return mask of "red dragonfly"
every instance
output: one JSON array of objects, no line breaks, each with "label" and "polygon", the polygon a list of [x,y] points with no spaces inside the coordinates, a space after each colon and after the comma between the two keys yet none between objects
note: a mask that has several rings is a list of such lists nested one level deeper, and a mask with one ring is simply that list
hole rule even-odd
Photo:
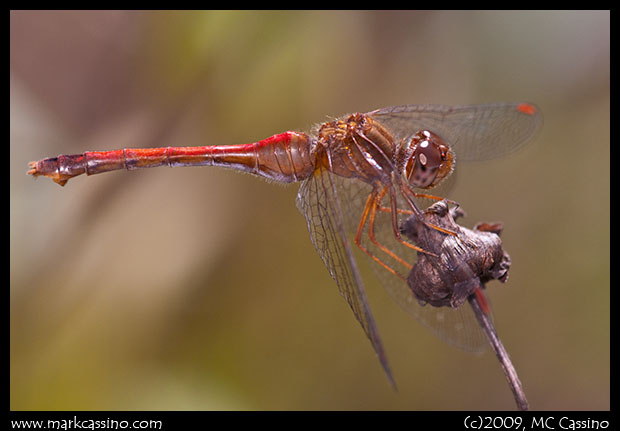
[{"label": "red dragonfly", "polygon": [[[468,350],[477,351],[486,347],[486,340],[469,308],[434,307],[418,303],[405,281],[419,252],[432,254],[405,240],[400,233],[401,222],[408,216],[421,213],[416,198],[440,199],[421,192],[433,188],[450,175],[457,160],[483,160],[503,156],[519,149],[532,139],[543,122],[538,107],[529,103],[504,103],[469,106],[405,105],[352,114],[320,125],[310,134],[287,131],[254,143],[244,145],[126,149],[61,156],[30,162],[28,174],[48,176],[62,186],[71,178],[85,173],[89,175],[121,169],[130,170],[161,166],[220,166],[235,169],[283,183],[302,182],[297,197],[297,206],[306,219],[312,242],[328,270],[372,344],[390,381],[394,383],[380,336],[368,302],[352,244],[369,258],[382,285],[402,307],[447,342]],[[429,224],[449,236],[454,233]]]}]

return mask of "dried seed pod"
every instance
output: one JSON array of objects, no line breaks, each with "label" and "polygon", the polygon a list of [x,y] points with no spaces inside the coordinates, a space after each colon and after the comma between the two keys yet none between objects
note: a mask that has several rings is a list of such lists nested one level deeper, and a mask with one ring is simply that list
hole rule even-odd
[{"label": "dried seed pod", "polygon": [[417,261],[408,278],[408,283],[417,299],[423,304],[429,304],[433,306],[448,306],[456,308],[462,305],[469,295],[473,294],[477,288],[483,288],[485,283],[492,279],[497,279],[503,283],[507,280],[511,257],[503,250],[499,234],[502,228],[501,224],[479,223],[473,230],[458,225],[454,219],[465,215],[459,207],[449,209],[446,201],[439,201],[425,211],[426,222],[454,232],[456,235],[448,235],[435,229],[430,229],[413,215],[401,225],[401,232],[422,248],[440,256],[437,258],[420,252]]},{"label": "dried seed pod", "polygon": [[[439,201],[427,209],[423,214],[424,220],[420,220],[413,215],[403,222],[400,228],[402,234],[407,236],[420,247],[437,255],[436,257],[423,253],[418,253],[418,260],[408,276],[408,283],[417,299],[422,305],[459,307],[467,300],[486,335],[500,363],[519,410],[528,410],[529,406],[519,378],[507,352],[497,334],[490,317],[490,311],[483,292],[486,282],[495,279],[506,282],[511,262],[509,256],[503,249],[499,236],[503,227],[501,223],[479,223],[471,230],[456,224],[455,219],[465,215],[459,207],[449,208],[447,201]],[[447,234],[436,229],[428,228],[430,224],[454,233]]]}]

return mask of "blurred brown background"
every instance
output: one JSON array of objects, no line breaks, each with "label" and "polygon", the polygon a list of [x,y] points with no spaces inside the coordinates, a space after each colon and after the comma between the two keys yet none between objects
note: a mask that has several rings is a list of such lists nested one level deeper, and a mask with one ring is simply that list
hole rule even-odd
[{"label": "blurred brown background", "polygon": [[471,355],[443,344],[403,311],[371,280],[366,286],[400,392],[393,392],[367,339],[313,249],[304,221],[294,205],[297,186],[284,187],[223,169],[159,169],[81,177],[62,188],[44,177],[36,181],[25,175],[28,161],[61,154],[128,147],[249,143],[286,130],[306,130],[330,117],[392,105],[412,103],[463,104],[508,101],[533,101],[541,107],[546,122],[535,144],[507,159],[458,166],[458,182],[451,194],[467,210],[466,226],[481,220],[503,220],[503,241],[514,262],[507,285],[489,284],[498,331],[514,361],[533,409],[610,409],[610,263],[609,12],[11,12],[10,91],[11,409],[431,409],[513,409],[514,403],[494,354]]}]

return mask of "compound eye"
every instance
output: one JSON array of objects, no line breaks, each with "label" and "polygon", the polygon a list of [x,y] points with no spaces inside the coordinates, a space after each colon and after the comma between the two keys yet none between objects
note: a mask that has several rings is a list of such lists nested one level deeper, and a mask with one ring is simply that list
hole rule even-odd
[{"label": "compound eye", "polygon": [[417,188],[428,188],[439,182],[443,177],[438,178],[438,174],[442,165],[446,162],[448,155],[448,149],[445,145],[441,144],[438,138],[435,139],[435,135],[427,131],[421,131],[412,140],[411,145],[415,145],[415,149],[407,166],[408,178],[411,185]]},{"label": "compound eye", "polygon": [[439,167],[442,161],[442,155],[439,146],[432,144],[427,140],[420,142],[414,153],[419,164],[424,168],[434,168]]}]

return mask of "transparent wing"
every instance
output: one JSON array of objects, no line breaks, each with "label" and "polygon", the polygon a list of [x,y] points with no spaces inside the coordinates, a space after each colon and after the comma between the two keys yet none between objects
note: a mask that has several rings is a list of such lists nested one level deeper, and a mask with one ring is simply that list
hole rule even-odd
[{"label": "transparent wing", "polygon": [[342,207],[346,200],[344,195],[348,191],[340,187],[336,182],[337,178],[329,172],[319,168],[313,176],[304,181],[299,190],[297,198],[297,206],[306,219],[312,242],[332,277],[335,281],[341,294],[348,303],[367,336],[370,340],[391,383],[395,388],[395,383],[392,376],[380,336],[366,296],[362,279],[351,246],[351,238],[347,233],[347,221]]},{"label": "transparent wing", "polygon": [[518,150],[531,141],[542,124],[542,115],[539,108],[530,103],[502,103],[496,104],[457,106],[427,105],[403,105],[379,109],[368,113],[390,131],[396,140],[411,138],[416,132],[422,129],[430,130],[442,138],[454,151],[456,160],[484,160],[502,157]]},{"label": "transparent wing", "polygon": [[[384,356],[383,349],[367,300],[351,248],[356,246],[354,240],[366,201],[373,189],[370,185],[355,179],[339,177],[326,171],[305,181],[300,188],[296,204],[306,219],[313,244],[337,284],[342,296],[346,299],[380,357]],[[400,306],[442,340],[467,351],[477,352],[486,350],[488,343],[472,311],[465,305],[456,309],[444,307],[421,306],[404,280],[393,274],[369,256],[361,262],[369,263],[381,285]],[[399,243],[393,233],[389,200],[386,195],[382,202],[382,209],[375,213],[374,230],[377,243],[387,247],[411,266],[417,261],[417,252]],[[363,246],[386,264],[406,278],[411,268],[395,260],[381,250],[368,237],[368,223],[366,223],[361,240]],[[409,216],[408,207],[404,201],[398,198],[398,212],[399,225]]]}]

